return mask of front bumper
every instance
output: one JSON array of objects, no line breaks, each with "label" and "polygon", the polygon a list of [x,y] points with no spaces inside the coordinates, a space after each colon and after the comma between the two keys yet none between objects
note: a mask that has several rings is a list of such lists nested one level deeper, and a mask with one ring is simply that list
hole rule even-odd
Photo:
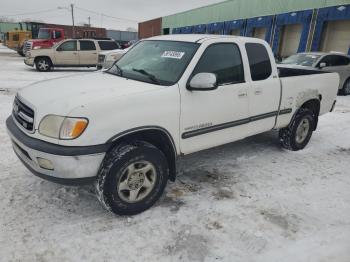
[{"label": "front bumper", "polygon": [[34,64],[34,58],[30,58],[26,57],[24,60],[24,63],[29,66],[32,66],[33,68]]},{"label": "front bumper", "polygon": [[[109,145],[103,145],[80,147],[68,147],[54,144],[30,137],[21,131],[15,123],[12,117],[9,117],[6,122],[7,130],[12,142],[13,148],[16,154],[22,162],[34,175],[53,182],[66,185],[79,185],[92,183],[95,179]],[[39,165],[38,158],[44,159],[50,161],[54,169],[51,170],[43,168]]]}]

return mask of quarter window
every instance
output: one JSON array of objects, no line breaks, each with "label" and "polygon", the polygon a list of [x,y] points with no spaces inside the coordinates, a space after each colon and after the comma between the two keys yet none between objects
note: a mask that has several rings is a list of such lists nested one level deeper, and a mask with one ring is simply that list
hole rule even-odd
[{"label": "quarter window", "polygon": [[80,50],[83,51],[87,51],[96,50],[96,49],[95,45],[93,41],[80,41]]},{"label": "quarter window", "polygon": [[61,46],[57,49],[60,51],[76,51],[77,49],[77,42],[75,41],[67,41],[60,45]]},{"label": "quarter window", "polygon": [[98,43],[100,47],[101,50],[113,50],[118,49],[118,44],[116,42],[112,41],[98,41]]},{"label": "quarter window", "polygon": [[247,43],[246,46],[247,53],[250,67],[251,75],[253,81],[259,81],[267,79],[271,76],[272,72],[272,68],[270,58],[268,53],[264,45],[255,43]]},{"label": "quarter window", "polygon": [[217,75],[218,84],[220,85],[238,83],[244,82],[244,71],[240,51],[237,45],[230,43],[223,43],[219,44],[215,44],[208,47],[202,56],[197,65],[193,73],[193,76],[199,73],[213,73]]}]

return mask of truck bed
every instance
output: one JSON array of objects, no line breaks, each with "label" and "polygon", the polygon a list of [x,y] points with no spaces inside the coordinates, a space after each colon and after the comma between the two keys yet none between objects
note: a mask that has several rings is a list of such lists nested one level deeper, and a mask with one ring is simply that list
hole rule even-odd
[{"label": "truck bed", "polygon": [[320,100],[320,116],[330,111],[335,101],[337,95],[339,82],[339,75],[336,73],[332,73],[315,70],[283,67],[278,67],[280,78],[282,91],[281,98],[281,104],[280,111],[289,108],[293,108],[292,114],[279,116],[277,120],[277,127],[282,127],[286,126],[290,123],[291,119],[295,112],[295,110],[301,107],[305,101],[316,98]]}]

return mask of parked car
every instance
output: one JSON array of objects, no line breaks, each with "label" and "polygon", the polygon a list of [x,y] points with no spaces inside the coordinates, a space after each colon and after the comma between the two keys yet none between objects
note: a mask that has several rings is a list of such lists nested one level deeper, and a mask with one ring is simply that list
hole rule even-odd
[{"label": "parked car", "polygon": [[37,71],[50,71],[54,67],[95,67],[98,63],[98,54],[103,50],[112,50],[116,48],[117,44],[112,40],[83,39],[69,39],[56,44],[54,47],[46,49],[40,49],[34,50],[27,52],[26,57],[24,63],[29,66],[36,66]]},{"label": "parked car", "polygon": [[288,66],[293,65],[297,66],[310,67],[316,69],[320,69],[326,71],[339,73],[340,77],[339,92],[344,95],[350,95],[350,57],[344,54],[338,53],[323,53],[318,52],[314,53],[301,53],[293,55],[287,58],[280,63]]},{"label": "parked car", "polygon": [[105,51],[100,53],[98,57],[98,61],[97,68],[100,69],[107,69],[109,68],[125,54],[129,49],[130,48],[125,48],[127,49],[120,49],[109,51]]},{"label": "parked car", "polygon": [[166,35],[143,40],[128,52],[107,71],[40,82],[19,91],[15,98],[12,115],[6,121],[7,129],[15,152],[24,165],[35,175],[58,183],[69,184],[95,183],[98,198],[107,210],[122,215],[134,215],[151,207],[161,196],[168,181],[176,179],[176,160],[186,155],[235,141],[274,129],[278,129],[282,146],[293,151],[301,150],[307,145],[317,127],[319,116],[334,110],[340,75],[312,70],[277,68],[272,51],[267,42],[259,39],[238,37],[203,35]]}]

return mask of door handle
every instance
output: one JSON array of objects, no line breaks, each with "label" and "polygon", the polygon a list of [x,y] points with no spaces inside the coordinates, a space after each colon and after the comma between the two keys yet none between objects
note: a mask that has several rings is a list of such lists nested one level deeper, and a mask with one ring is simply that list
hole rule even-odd
[{"label": "door handle", "polygon": [[238,96],[239,98],[243,98],[247,96],[247,93],[245,92],[241,92],[243,93],[239,93]]},{"label": "door handle", "polygon": [[262,94],[262,90],[255,90],[255,95],[261,95]]}]

